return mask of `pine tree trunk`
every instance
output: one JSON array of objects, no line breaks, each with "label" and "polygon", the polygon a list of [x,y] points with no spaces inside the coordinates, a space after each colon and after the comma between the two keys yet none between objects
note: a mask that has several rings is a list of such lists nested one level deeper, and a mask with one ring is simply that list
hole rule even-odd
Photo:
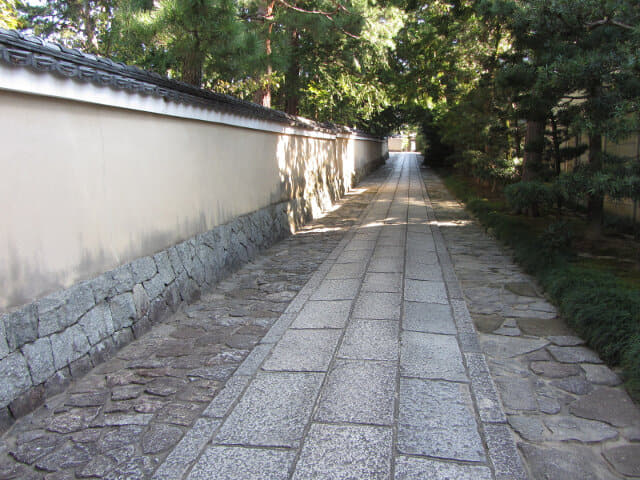
[{"label": "pine tree trunk", "polygon": [[293,52],[290,65],[285,78],[285,90],[286,94],[285,105],[285,112],[293,115],[298,115],[299,111],[299,84],[300,66],[298,53],[299,41],[299,36],[298,31],[294,29],[291,36],[291,47]]},{"label": "pine tree trunk", "polygon": [[270,108],[271,106],[271,77],[273,72],[271,63],[272,47],[271,40],[273,28],[273,11],[275,4],[275,0],[271,0],[260,7],[259,12],[264,19],[269,22],[266,34],[265,43],[265,52],[267,60],[267,66],[263,85],[254,93],[254,102],[265,107]]},{"label": "pine tree trunk", "polygon": [[181,77],[182,81],[198,87],[202,86],[203,66],[203,57],[198,48],[196,47],[186,55],[183,57],[182,64],[182,73]]},{"label": "pine tree trunk", "polygon": [[542,162],[542,155],[544,144],[544,133],[545,121],[538,119],[528,119],[526,127],[525,146],[523,165],[522,181],[531,181],[536,178]]},{"label": "pine tree trunk", "polygon": [[[587,237],[593,239],[599,238],[602,234],[602,228],[604,208],[604,199],[602,195],[596,194],[590,194],[588,198],[587,208],[588,212],[589,224],[587,228]],[[598,134],[589,135],[589,148],[588,159],[592,172],[599,172],[602,168],[602,136]]]},{"label": "pine tree trunk", "polygon": [[551,120],[552,132],[552,136],[554,151],[554,158],[555,170],[556,176],[560,176],[561,172],[560,144],[560,142],[556,119],[552,115]]}]

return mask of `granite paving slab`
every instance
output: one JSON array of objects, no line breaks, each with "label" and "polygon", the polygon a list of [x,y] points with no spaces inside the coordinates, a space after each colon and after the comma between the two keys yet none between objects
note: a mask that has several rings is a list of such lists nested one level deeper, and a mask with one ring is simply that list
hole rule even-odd
[{"label": "granite paving slab", "polygon": [[423,333],[422,332],[402,331],[402,338],[400,367],[402,376],[465,382],[469,380],[463,363],[462,356],[457,340],[454,336]]},{"label": "granite paving slab", "polygon": [[391,457],[393,436],[391,428],[354,425],[350,426],[313,424],[304,444],[293,478],[295,480],[312,480],[321,478],[328,480],[340,480],[359,479],[382,480],[390,478],[391,468]]},{"label": "granite paving slab", "polygon": [[473,414],[473,405],[468,387],[464,384],[449,382],[402,378],[400,384],[400,397],[398,427],[398,450],[406,454],[423,455],[451,460],[474,461],[485,461],[485,454],[477,423]]},{"label": "granite paving slab", "polygon": [[302,330],[291,329],[286,331],[274,348],[271,355],[263,365],[263,370],[296,371],[326,371],[332,358],[333,352],[338,342],[341,332],[333,329],[315,330],[308,329]]},{"label": "granite paving slab", "polygon": [[316,373],[265,372],[257,375],[250,384],[244,394],[223,424],[215,437],[215,443],[237,445],[279,447],[297,447],[302,439],[304,428],[311,414],[324,375]]},{"label": "granite paving slab", "polygon": [[395,363],[385,362],[363,361],[337,360],[327,379],[323,390],[315,417],[319,421],[337,423],[343,422],[382,425],[392,425],[394,420],[394,411],[397,367]]}]

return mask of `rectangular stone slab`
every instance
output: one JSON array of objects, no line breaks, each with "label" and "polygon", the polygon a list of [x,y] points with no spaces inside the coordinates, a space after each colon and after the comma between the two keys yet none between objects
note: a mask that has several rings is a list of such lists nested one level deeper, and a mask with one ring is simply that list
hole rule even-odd
[{"label": "rectangular stone slab", "polygon": [[301,329],[308,328],[344,328],[347,322],[352,302],[351,300],[336,300],[332,301],[308,301],[292,324],[291,328]]},{"label": "rectangular stone slab", "polygon": [[337,360],[324,386],[315,418],[320,421],[357,423],[383,425],[389,425],[393,424],[396,377],[397,368],[394,363],[386,362]]},{"label": "rectangular stone slab", "polygon": [[402,338],[401,357],[400,361],[401,375],[411,377],[467,382],[468,378],[462,360],[462,356],[456,338],[450,335],[442,335],[408,331],[403,331]]},{"label": "rectangular stone slab", "polygon": [[342,426],[313,424],[304,444],[299,461],[293,476],[293,480],[313,480],[317,479],[330,480],[362,479],[373,480],[385,480],[389,478],[391,473],[392,441],[393,436],[391,428],[356,425]]},{"label": "rectangular stone slab", "polygon": [[394,480],[423,480],[427,479],[432,480],[494,480],[491,471],[487,466],[477,465],[466,465],[423,458],[409,457],[400,456],[396,459],[395,466],[395,475]]},{"label": "rectangular stone slab", "polygon": [[369,360],[396,361],[398,357],[398,335],[399,327],[397,321],[387,320],[364,320],[356,319],[351,322],[347,329],[341,346],[338,352],[338,357],[343,358]]},{"label": "rectangular stone slab", "polygon": [[459,383],[401,378],[400,383],[399,416],[398,421],[398,448],[400,452],[407,454],[423,455],[453,460],[485,461],[484,449],[475,419],[471,397],[467,385]]},{"label": "rectangular stone slab", "polygon": [[297,330],[291,329],[286,331],[274,348],[272,354],[263,364],[263,370],[288,371],[326,371],[330,362],[341,334],[341,330]]},{"label": "rectangular stone slab", "polygon": [[324,374],[309,373],[272,372],[274,373],[259,373],[248,387],[244,394],[215,437],[213,441],[223,444],[254,446],[297,447],[301,441],[304,429],[309,419],[323,379]]},{"label": "rectangular stone slab", "polygon": [[400,320],[401,300],[401,293],[361,292],[356,301],[353,313],[354,318],[368,319],[395,320]]},{"label": "rectangular stone slab", "polygon": [[441,304],[417,302],[404,302],[404,314],[402,324],[402,329],[428,333],[451,334],[456,334],[457,330],[451,312],[450,306]]},{"label": "rectangular stone slab", "polygon": [[192,470],[186,480],[257,480],[261,479],[268,480],[286,480],[288,476],[288,471],[295,458],[295,451],[259,449],[240,447],[214,446],[206,450]]},{"label": "rectangular stone slab", "polygon": [[429,281],[415,280],[407,278],[405,282],[404,299],[408,301],[417,302],[437,303],[442,304],[448,304],[448,298],[444,282],[440,281]]}]

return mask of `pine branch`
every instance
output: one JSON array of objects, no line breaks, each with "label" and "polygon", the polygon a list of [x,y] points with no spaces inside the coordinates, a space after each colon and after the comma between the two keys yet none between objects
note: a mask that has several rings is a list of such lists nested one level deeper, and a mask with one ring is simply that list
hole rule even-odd
[{"label": "pine branch", "polygon": [[605,17],[603,19],[593,22],[586,24],[586,29],[590,30],[599,26],[606,25],[613,25],[622,28],[630,30],[634,30],[634,27],[625,23]]},{"label": "pine branch", "polygon": [[[287,0],[276,0],[281,4],[286,7],[290,9],[301,13],[310,14],[322,15],[330,21],[335,23],[334,15],[341,11],[349,13],[345,6],[334,0],[331,2],[337,7],[331,12],[320,10],[310,10],[304,9],[286,1]],[[339,30],[349,37],[356,39],[360,39],[361,37],[350,32],[339,26],[338,25]]]}]

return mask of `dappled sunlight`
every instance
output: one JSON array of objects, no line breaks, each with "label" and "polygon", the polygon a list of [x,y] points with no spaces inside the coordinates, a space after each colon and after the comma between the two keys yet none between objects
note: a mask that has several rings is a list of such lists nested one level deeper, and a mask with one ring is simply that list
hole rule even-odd
[{"label": "dappled sunlight", "polygon": [[378,145],[367,141],[361,141],[354,138],[319,133],[313,136],[279,135],[276,151],[280,185],[271,203],[290,202],[287,212],[290,229],[293,233],[311,219],[319,219],[339,208],[338,200],[344,196],[360,195],[368,190],[364,188],[352,188],[359,176],[364,173]]},{"label": "dappled sunlight", "polygon": [[300,235],[321,233],[340,232],[348,230],[348,227],[330,227],[320,226],[318,227],[306,228],[300,229],[293,233],[293,235]]},{"label": "dappled sunlight", "polygon": [[473,224],[473,220],[458,220],[454,221],[430,221],[426,224],[431,225],[441,227],[459,227],[468,225]]}]

